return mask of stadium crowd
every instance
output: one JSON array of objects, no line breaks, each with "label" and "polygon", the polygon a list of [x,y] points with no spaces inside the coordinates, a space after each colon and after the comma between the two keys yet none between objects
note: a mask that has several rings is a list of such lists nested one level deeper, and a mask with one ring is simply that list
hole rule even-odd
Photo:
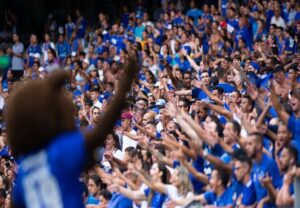
[{"label": "stadium crowd", "polygon": [[[158,11],[157,19],[150,19],[146,9],[139,5],[132,12],[124,5],[122,17],[117,20],[109,20],[107,14],[100,12],[98,25],[89,25],[88,21],[79,10],[67,16],[65,25],[57,25],[50,14],[43,39],[39,40],[35,34],[30,35],[30,43],[26,48],[17,33],[12,34],[11,43],[0,49],[1,66],[5,67],[1,85],[0,110],[5,112],[5,103],[14,89],[29,80],[43,79],[57,69],[70,72],[70,79],[65,88],[77,109],[74,121],[79,129],[84,132],[92,129],[108,106],[118,86],[130,48],[134,47],[139,51],[140,73],[127,97],[127,104],[113,132],[106,138],[105,146],[99,148],[95,154],[98,164],[79,178],[85,188],[83,194],[86,207],[108,208],[151,207],[183,207],[200,204],[207,207],[268,207],[293,206],[295,200],[293,179],[300,175],[299,163],[300,153],[300,3],[294,0],[277,1],[255,0],[234,1],[220,0],[218,6],[205,4],[200,8],[191,0],[185,9],[181,1],[171,1],[165,0]],[[1,117],[0,168],[0,207],[8,207],[12,198],[18,168],[17,161],[10,152],[6,137],[5,120]]]}]

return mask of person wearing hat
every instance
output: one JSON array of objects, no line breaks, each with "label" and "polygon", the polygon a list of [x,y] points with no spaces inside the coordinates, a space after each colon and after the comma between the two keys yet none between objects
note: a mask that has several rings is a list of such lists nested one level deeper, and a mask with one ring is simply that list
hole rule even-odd
[{"label": "person wearing hat", "polygon": [[[132,147],[136,148],[138,141],[134,140],[133,137],[136,135],[136,131],[134,129],[133,130],[131,125],[132,123],[132,114],[129,112],[125,112],[121,114],[121,133],[120,142],[122,149],[123,154],[125,154],[125,151],[127,147]],[[133,136],[130,135],[134,135],[134,136]]]}]

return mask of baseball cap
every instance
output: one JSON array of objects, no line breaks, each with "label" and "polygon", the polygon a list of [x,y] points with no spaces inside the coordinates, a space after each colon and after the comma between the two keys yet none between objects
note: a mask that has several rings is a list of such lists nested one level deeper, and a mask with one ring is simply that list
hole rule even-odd
[{"label": "baseball cap", "polygon": [[124,112],[123,114],[122,112],[121,119],[127,119],[131,120],[132,118],[132,114],[129,112]]}]

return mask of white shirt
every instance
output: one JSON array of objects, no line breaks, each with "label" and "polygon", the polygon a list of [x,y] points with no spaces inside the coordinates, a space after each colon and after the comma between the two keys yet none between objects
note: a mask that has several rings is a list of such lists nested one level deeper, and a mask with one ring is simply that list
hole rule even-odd
[{"label": "white shirt", "polygon": [[48,42],[50,43],[43,43],[42,47],[42,51],[44,59],[44,61],[45,63],[48,59],[48,53],[47,52],[49,47],[50,47],[55,50],[55,44],[52,42]]},{"label": "white shirt", "polygon": [[271,24],[274,24],[278,27],[282,27],[284,30],[286,26],[284,19],[282,17],[276,18],[276,16],[273,16],[271,19]]},{"label": "white shirt", "polygon": [[0,110],[3,110],[5,103],[5,102],[4,98],[0,95]]},{"label": "white shirt", "polygon": [[[128,147],[132,147],[136,148],[136,147],[138,143],[138,141],[136,141],[130,138],[125,135],[122,135],[121,139],[122,141],[122,151],[124,155],[125,153],[125,149]],[[131,129],[130,133],[136,135],[136,131],[132,130]]]},{"label": "white shirt", "polygon": [[[193,196],[194,194],[192,192],[188,192],[186,196],[181,195],[178,191],[178,190],[175,186],[171,185],[165,185],[165,190],[166,194],[170,200],[176,200],[174,201],[182,199],[186,197],[189,198]],[[183,206],[175,206],[175,208],[183,208]],[[166,208],[165,202],[163,206],[165,208]]]},{"label": "white shirt", "polygon": [[[12,70],[23,70],[23,59],[14,55],[12,58]],[[21,54],[22,55],[24,51],[24,47],[22,43],[19,42],[18,44],[14,44],[12,48],[13,53],[17,54]]]}]

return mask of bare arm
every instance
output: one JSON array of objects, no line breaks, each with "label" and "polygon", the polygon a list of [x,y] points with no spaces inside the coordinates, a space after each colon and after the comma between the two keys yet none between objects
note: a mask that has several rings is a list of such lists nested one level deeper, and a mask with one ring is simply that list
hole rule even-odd
[{"label": "bare arm", "polygon": [[171,167],[173,166],[173,160],[165,156],[158,151],[153,149],[154,148],[148,147],[148,151],[160,161]]},{"label": "bare arm", "polygon": [[127,197],[133,200],[137,200],[139,201],[146,200],[146,196],[145,195],[142,191],[138,190],[134,191],[118,185],[116,184],[114,184],[110,186],[109,185],[108,189],[113,192],[118,192]]},{"label": "bare arm", "polygon": [[294,204],[294,199],[290,194],[290,186],[292,182],[293,177],[292,177],[290,173],[287,173],[285,176],[284,182],[282,187],[278,193],[277,196],[276,201],[276,205],[279,206],[293,206]]},{"label": "bare arm", "polygon": [[272,84],[271,87],[271,100],[274,107],[280,119],[287,125],[288,123],[289,117],[290,117],[288,113],[282,109],[280,104],[278,100],[276,95],[274,86]]},{"label": "bare arm", "polygon": [[184,160],[180,162],[182,163],[182,165],[187,168],[188,171],[193,174],[196,179],[204,183],[204,184],[208,184],[209,183],[209,179],[206,175],[202,173],[197,171],[188,161]]},{"label": "bare arm", "polygon": [[135,124],[138,129],[144,134],[152,138],[156,138],[156,135],[147,131],[147,130],[138,124],[137,123]]},{"label": "bare arm", "polygon": [[136,141],[140,141],[138,140],[142,138],[142,136],[135,135],[125,131],[122,131],[122,135],[123,134],[128,137]]},{"label": "bare arm", "polygon": [[212,103],[202,102],[205,106],[218,113],[225,116],[227,119],[232,120],[233,120],[233,113],[227,110],[223,107],[218,105],[210,104]]},{"label": "bare arm", "polygon": [[98,146],[103,144],[106,137],[111,131],[125,103],[126,94],[130,89],[133,80],[137,73],[139,68],[136,60],[133,55],[129,59],[129,63],[123,75],[123,79],[122,79],[118,90],[115,96],[111,102],[107,110],[101,118],[99,122],[94,129],[90,132],[86,132],[85,139],[86,145],[88,152],[92,152]]}]

